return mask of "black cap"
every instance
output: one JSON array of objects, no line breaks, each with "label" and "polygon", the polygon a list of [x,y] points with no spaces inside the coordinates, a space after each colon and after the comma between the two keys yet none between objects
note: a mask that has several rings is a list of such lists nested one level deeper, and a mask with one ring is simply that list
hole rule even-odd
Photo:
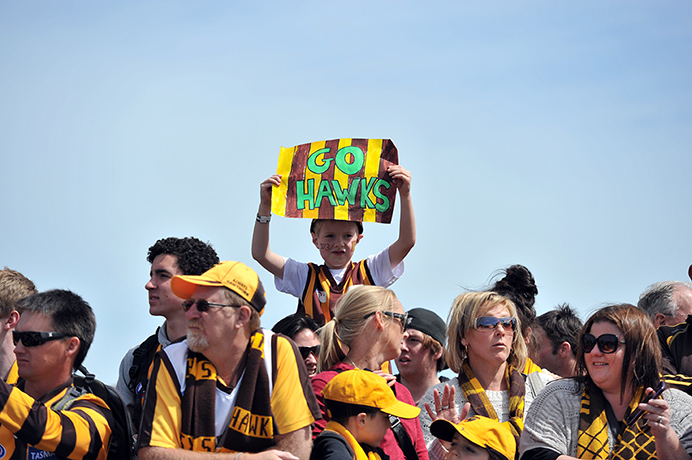
[{"label": "black cap", "polygon": [[438,341],[444,348],[446,340],[446,324],[442,318],[432,311],[422,308],[415,308],[407,311],[408,317],[406,327],[407,328],[418,330],[430,336]]}]

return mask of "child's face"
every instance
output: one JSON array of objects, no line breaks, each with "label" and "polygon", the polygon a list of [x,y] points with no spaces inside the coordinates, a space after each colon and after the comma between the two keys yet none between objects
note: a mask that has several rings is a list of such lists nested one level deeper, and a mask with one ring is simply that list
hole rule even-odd
[{"label": "child's face", "polygon": [[354,222],[344,221],[326,221],[321,224],[317,236],[314,232],[312,235],[313,242],[318,249],[328,268],[333,269],[341,269],[347,266],[351,261],[356,245],[362,237],[357,230],[357,226]]},{"label": "child's face", "polygon": [[459,459],[464,460],[489,460],[490,455],[487,450],[469,441],[458,433],[455,433],[453,439],[448,448],[449,452],[445,456],[445,460],[455,460]]},{"label": "child's face", "polygon": [[389,415],[379,411],[372,414],[362,414],[365,415],[363,421],[364,425],[361,430],[358,442],[370,445],[372,447],[378,447],[382,441],[387,431],[391,426]]}]

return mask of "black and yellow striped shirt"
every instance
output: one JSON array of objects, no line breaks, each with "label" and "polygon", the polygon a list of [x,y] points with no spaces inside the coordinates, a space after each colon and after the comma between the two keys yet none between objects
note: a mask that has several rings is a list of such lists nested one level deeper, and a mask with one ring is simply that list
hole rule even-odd
[{"label": "black and yellow striped shirt", "polygon": [[24,460],[57,458],[106,460],[111,435],[112,417],[109,408],[102,399],[92,394],[85,394],[75,398],[68,410],[52,411],[51,406],[61,400],[72,385],[71,381],[53,390],[37,401],[16,387],[0,381],[0,457],[4,460]]}]

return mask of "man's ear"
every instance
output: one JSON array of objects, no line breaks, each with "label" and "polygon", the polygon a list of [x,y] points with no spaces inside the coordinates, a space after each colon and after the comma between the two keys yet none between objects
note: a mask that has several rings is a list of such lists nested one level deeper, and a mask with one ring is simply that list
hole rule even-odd
[{"label": "man's ear", "polygon": [[243,306],[238,307],[238,319],[236,322],[236,327],[243,327],[249,323],[251,316],[252,312],[251,307],[245,305],[241,305]]},{"label": "man's ear", "polygon": [[442,357],[444,350],[441,348],[438,352],[433,354],[432,356],[433,360],[437,361],[438,360]]},{"label": "man's ear", "polygon": [[69,356],[76,355],[79,350],[81,341],[78,337],[73,336],[68,339],[67,342],[66,354]]},{"label": "man's ear", "polygon": [[569,343],[565,341],[559,346],[558,350],[558,354],[563,358],[564,358],[571,354],[571,347]]},{"label": "man's ear", "polygon": [[318,242],[317,244],[318,235],[316,233],[312,232],[311,233],[312,241],[316,248],[317,247],[319,250]]},{"label": "man's ear", "polygon": [[654,327],[657,328],[662,325],[666,325],[666,317],[667,316],[662,313],[656,313],[653,319]]},{"label": "man's ear", "polygon": [[7,331],[11,330],[15,328],[18,322],[20,317],[19,313],[15,310],[13,310],[2,323],[2,326],[3,330]]}]

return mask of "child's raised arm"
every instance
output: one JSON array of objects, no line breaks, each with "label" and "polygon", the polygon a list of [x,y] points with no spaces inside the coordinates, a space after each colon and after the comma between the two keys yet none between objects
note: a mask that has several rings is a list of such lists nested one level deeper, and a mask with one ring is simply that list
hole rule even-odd
[{"label": "child's raised arm", "polygon": [[416,239],[415,220],[411,196],[411,173],[400,165],[391,165],[387,170],[393,179],[393,183],[397,188],[399,192],[400,202],[400,220],[399,237],[389,248],[389,255],[391,268],[393,269],[400,264],[413,247]]},{"label": "child's raised arm", "polygon": [[283,279],[284,260],[283,257],[271,251],[269,243],[269,219],[271,215],[272,189],[279,186],[281,182],[281,175],[273,175],[261,183],[260,188],[260,202],[257,217],[253,231],[252,246],[252,257],[266,269],[276,277]]}]

